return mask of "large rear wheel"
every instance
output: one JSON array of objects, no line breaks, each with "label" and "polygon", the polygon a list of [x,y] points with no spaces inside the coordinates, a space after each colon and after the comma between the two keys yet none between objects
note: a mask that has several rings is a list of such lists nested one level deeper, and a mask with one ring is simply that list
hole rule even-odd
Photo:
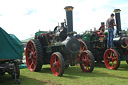
[{"label": "large rear wheel", "polygon": [[29,70],[32,71],[36,71],[37,72],[41,70],[43,62],[43,50],[41,44],[38,40],[32,40],[28,42],[26,48],[26,63],[28,67]]},{"label": "large rear wheel", "polygon": [[51,68],[52,73],[56,76],[62,76],[64,72],[65,66],[63,57],[60,52],[56,52],[52,54],[50,62]]},{"label": "large rear wheel", "polygon": [[104,61],[105,65],[108,69],[112,69],[117,70],[120,65],[120,57],[118,52],[114,49],[107,49],[104,54]]},{"label": "large rear wheel", "polygon": [[88,50],[84,51],[83,51],[80,56],[80,66],[83,72],[92,72],[94,68],[94,58],[92,53]]}]

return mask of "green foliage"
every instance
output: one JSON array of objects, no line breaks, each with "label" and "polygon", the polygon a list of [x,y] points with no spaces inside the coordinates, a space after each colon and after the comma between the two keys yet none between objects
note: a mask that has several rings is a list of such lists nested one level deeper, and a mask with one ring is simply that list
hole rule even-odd
[{"label": "green foliage", "polygon": [[[27,69],[23,69],[19,70],[21,71],[20,79],[21,83],[20,85],[128,85],[128,66],[125,61],[122,61],[120,66],[118,70],[110,70],[106,68],[104,64],[98,64],[96,63],[94,71],[91,73],[85,73],[81,71],[80,66],[73,66],[66,69],[65,70],[64,75],[61,77],[55,77],[52,73],[50,67],[50,65],[44,65],[42,70],[40,71],[42,72],[31,72],[26,68]],[[15,85],[13,80],[10,75],[7,74],[3,76],[0,76],[0,85]]]}]

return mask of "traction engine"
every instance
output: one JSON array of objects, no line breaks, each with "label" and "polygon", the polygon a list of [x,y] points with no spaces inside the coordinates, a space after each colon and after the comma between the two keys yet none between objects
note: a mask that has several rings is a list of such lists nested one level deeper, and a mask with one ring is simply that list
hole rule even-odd
[{"label": "traction engine", "polygon": [[122,60],[128,61],[128,37],[126,33],[126,31],[122,30],[121,29],[120,15],[120,11],[122,10],[118,9],[115,9],[114,12],[115,12],[115,16],[116,20],[117,28],[116,34],[113,40],[115,48],[113,48],[107,49],[107,44],[108,32],[105,32],[105,26],[103,21],[101,24],[101,28],[100,26],[99,30],[94,29],[94,31],[87,31],[83,34],[81,38],[85,42],[87,47],[86,48],[92,52],[94,56],[95,60],[95,61],[99,62],[103,62],[101,61],[104,60],[104,62],[107,68],[110,69],[115,69],[115,70],[119,67],[120,63],[120,61],[124,61]]},{"label": "traction engine", "polygon": [[76,32],[73,31],[73,22],[72,13],[73,7],[71,6],[67,6],[66,8],[65,6],[67,20],[67,24],[66,26],[66,21],[61,23],[61,26],[56,26],[54,29],[54,31],[39,31],[35,33],[35,39],[28,42],[26,46],[26,62],[29,70],[31,71],[35,71],[37,72],[41,70],[42,66],[42,65],[49,64],[50,64],[52,73],[56,76],[62,76],[64,72],[65,68],[69,67],[70,66],[68,65],[73,66],[78,63],[79,63],[82,70],[82,71],[87,72],[92,72],[94,67],[94,58],[92,54],[89,50],[85,50],[84,52],[81,42],[83,42],[82,40],[78,40],[73,36]]}]

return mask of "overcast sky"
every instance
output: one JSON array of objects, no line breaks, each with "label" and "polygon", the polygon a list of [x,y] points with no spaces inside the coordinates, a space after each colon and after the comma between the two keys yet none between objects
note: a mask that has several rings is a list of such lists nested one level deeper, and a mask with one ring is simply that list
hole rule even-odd
[{"label": "overcast sky", "polygon": [[114,9],[121,9],[121,25],[122,29],[124,29],[128,28],[128,0],[0,0],[0,27],[1,27],[7,32],[11,34],[15,34],[20,40],[23,40],[28,38],[34,36],[34,33],[40,30],[45,31],[51,30],[51,32],[54,28],[54,27],[58,25],[58,21],[60,23],[64,21],[65,18],[66,20],[66,14],[64,8],[66,6],[72,6],[74,7],[73,12],[73,25],[74,31],[76,31],[79,33],[81,33],[87,30],[92,29],[95,27],[98,29],[100,27],[101,23],[101,22],[105,22],[107,18],[109,18]]}]

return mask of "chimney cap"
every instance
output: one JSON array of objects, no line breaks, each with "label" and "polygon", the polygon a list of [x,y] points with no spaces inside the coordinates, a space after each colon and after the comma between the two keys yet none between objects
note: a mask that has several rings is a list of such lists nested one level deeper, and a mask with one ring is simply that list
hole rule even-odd
[{"label": "chimney cap", "polygon": [[70,6],[66,6],[64,9],[67,11],[72,11],[74,7]]},{"label": "chimney cap", "polygon": [[119,13],[120,13],[121,10],[119,9],[114,9],[114,11],[112,12]]}]

